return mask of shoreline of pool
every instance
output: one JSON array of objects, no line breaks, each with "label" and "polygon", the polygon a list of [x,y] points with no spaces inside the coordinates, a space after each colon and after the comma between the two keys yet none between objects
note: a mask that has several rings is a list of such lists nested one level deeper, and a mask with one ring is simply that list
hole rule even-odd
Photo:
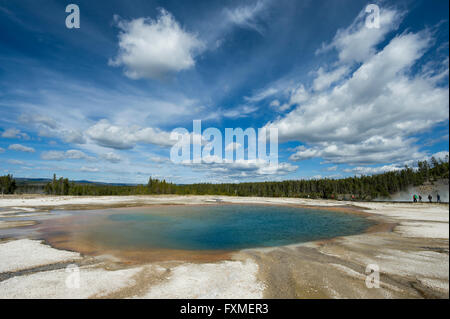
[{"label": "shoreline of pool", "polygon": [[[123,264],[112,256],[84,257],[74,252],[66,252],[24,238],[12,248],[4,247],[18,241],[0,242],[0,261],[14,253],[19,260],[8,262],[22,265],[17,269],[0,265],[0,273],[10,273],[8,279],[3,280],[0,274],[0,298],[66,297],[97,298],[109,297],[116,298],[134,297],[142,298],[313,298],[448,298],[448,205],[366,202],[352,202],[287,198],[230,197],[226,196],[174,196],[167,196],[55,197],[57,196],[0,198],[0,217],[13,213],[24,215],[59,209],[87,209],[165,205],[195,205],[240,204],[285,205],[309,208],[336,210],[361,214],[380,223],[376,228],[362,234],[278,247],[247,249],[233,253],[229,259],[215,262],[198,262],[168,261],[151,263],[137,266]],[[56,257],[60,253],[67,253],[73,262],[80,264],[80,272],[87,281],[85,289],[69,291],[65,285],[65,268],[51,265],[66,265],[67,259]],[[365,285],[366,265],[379,262],[382,286],[378,289],[368,289]],[[62,277],[55,292],[51,293],[45,281]],[[29,256],[33,249],[42,251],[42,261]],[[114,283],[110,282],[112,277],[117,279]]]}]

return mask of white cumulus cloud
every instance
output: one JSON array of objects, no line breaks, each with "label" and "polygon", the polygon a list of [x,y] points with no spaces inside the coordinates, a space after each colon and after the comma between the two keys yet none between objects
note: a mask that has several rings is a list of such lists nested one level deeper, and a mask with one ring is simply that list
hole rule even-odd
[{"label": "white cumulus cloud", "polygon": [[168,11],[161,9],[159,15],[156,20],[149,18],[140,18],[129,21],[117,19],[118,27],[122,30],[119,34],[119,52],[117,57],[110,61],[110,65],[117,66],[124,66],[126,76],[135,79],[145,78],[158,79],[166,78],[171,73],[192,68],[195,64],[195,57],[204,49],[204,44],[198,39],[196,35],[183,29],[173,16]]},{"label": "white cumulus cloud", "polygon": [[9,128],[4,131],[1,136],[4,138],[18,138],[29,139],[29,137],[26,133],[22,133],[20,130],[13,128]]},{"label": "white cumulus cloud", "polygon": [[297,170],[297,166],[287,163],[279,163],[275,164],[262,159],[254,159],[250,160],[240,159],[231,161],[215,157],[217,158],[213,158],[203,159],[203,162],[198,164],[184,163],[183,165],[191,167],[195,171],[208,172],[211,178],[215,179],[226,180],[230,178],[243,179],[251,179],[265,177],[274,177],[286,175]]},{"label": "white cumulus cloud", "polygon": [[[440,72],[432,74],[414,67],[433,43],[432,34],[426,30],[416,33],[406,32],[396,36],[376,52],[375,46],[385,38],[385,34],[396,27],[400,14],[393,11],[386,11],[382,23],[383,27],[374,33],[378,35],[366,41],[363,48],[353,56],[346,50],[356,45],[369,32],[361,21],[360,15],[350,29],[338,32],[332,44],[338,51],[338,65],[335,70],[331,69],[327,74],[322,71],[318,72],[314,86],[320,90],[331,84],[330,90],[316,91],[306,88],[307,93],[301,95],[304,99],[288,114],[266,125],[278,128],[280,142],[293,141],[302,142],[305,146],[298,147],[290,159],[296,161],[318,157],[322,157],[326,162],[356,164],[368,164],[401,162],[423,158],[427,155],[420,150],[413,136],[449,119],[449,104],[448,87],[444,87],[439,83],[442,73],[448,74],[448,68],[441,68]],[[355,61],[361,62],[348,75],[333,86],[333,82],[350,69]],[[295,104],[295,100],[291,98],[290,104]],[[321,79],[325,74],[327,79]]]},{"label": "white cumulus cloud", "polygon": [[143,128],[136,126],[129,127],[114,125],[104,118],[92,126],[86,131],[87,136],[96,143],[101,146],[116,149],[131,149],[138,143],[144,143],[153,144],[161,146],[171,146],[175,142],[170,140],[170,133],[152,127]]}]

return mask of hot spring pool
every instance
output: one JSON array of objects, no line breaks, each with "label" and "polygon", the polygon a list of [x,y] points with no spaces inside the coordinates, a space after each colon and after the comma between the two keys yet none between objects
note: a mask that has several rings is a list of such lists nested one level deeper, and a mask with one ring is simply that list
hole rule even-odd
[{"label": "hot spring pool", "polygon": [[373,222],[359,215],[315,209],[281,206],[243,205],[208,205],[206,206],[168,206],[129,208],[71,212],[70,222],[66,222],[65,231],[71,232],[69,237],[81,239],[95,246],[117,249],[165,249],[188,250],[235,250],[247,248],[268,247],[285,245],[360,233],[366,230]]}]

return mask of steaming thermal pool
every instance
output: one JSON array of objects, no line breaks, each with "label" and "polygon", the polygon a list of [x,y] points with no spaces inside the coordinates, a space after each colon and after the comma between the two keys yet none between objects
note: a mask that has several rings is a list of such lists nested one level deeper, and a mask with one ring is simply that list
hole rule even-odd
[{"label": "steaming thermal pool", "polygon": [[360,215],[316,209],[282,206],[246,205],[227,205],[181,206],[170,206],[127,208],[69,212],[70,216],[60,219],[64,221],[56,229],[57,233],[70,232],[69,239],[81,239],[95,246],[116,249],[165,249],[188,250],[233,250],[249,248],[278,246],[361,233],[374,223]]}]

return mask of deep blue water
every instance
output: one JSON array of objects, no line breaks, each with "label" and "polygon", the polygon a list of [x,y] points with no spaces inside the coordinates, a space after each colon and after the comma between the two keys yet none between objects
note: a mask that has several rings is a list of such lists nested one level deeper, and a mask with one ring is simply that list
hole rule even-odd
[{"label": "deep blue water", "polygon": [[246,205],[215,205],[213,206],[173,206],[149,208],[138,208],[107,214],[105,222],[98,223],[85,229],[90,240],[115,248],[156,248],[198,250],[230,250],[248,248],[277,246],[361,233],[374,223],[357,215],[320,210],[278,206]]}]

